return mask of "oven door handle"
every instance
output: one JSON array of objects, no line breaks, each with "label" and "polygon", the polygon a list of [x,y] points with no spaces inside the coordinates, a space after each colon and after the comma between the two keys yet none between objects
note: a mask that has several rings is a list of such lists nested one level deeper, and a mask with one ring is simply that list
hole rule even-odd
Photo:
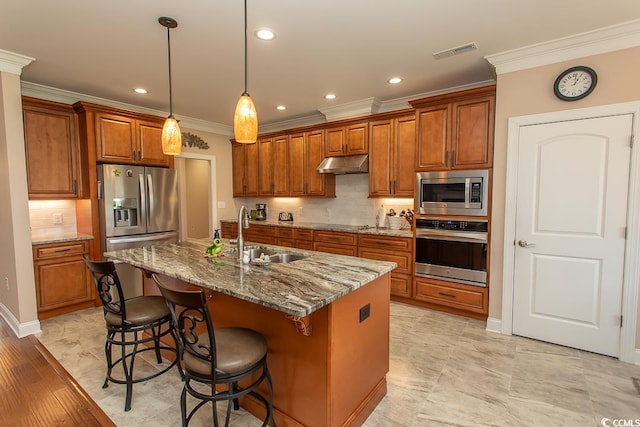
[{"label": "oven door handle", "polygon": [[454,233],[448,232],[424,231],[416,230],[416,238],[425,238],[435,240],[443,240],[463,242],[478,243],[487,243],[487,233],[457,232]]}]

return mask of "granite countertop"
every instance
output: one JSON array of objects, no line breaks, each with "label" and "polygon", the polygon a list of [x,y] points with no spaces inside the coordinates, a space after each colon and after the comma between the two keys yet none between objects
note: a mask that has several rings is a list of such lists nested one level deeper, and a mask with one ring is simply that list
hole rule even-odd
[{"label": "granite countertop", "polygon": [[80,233],[64,233],[66,234],[48,235],[36,235],[31,237],[32,245],[44,244],[69,242],[90,240],[95,239],[93,235],[84,234]]},{"label": "granite countertop", "polygon": [[[407,228],[397,230],[386,228],[379,228],[367,226],[348,225],[340,224],[333,224],[306,222],[265,220],[266,221],[251,220],[249,224],[263,225],[267,225],[283,227],[320,230],[355,233],[360,234],[368,234],[395,237],[402,237],[413,238],[413,232],[410,225],[407,223]],[[222,220],[220,222],[237,223],[237,219],[230,219],[228,220]]]},{"label": "granite countertop", "polygon": [[[203,257],[211,239],[190,239],[180,243],[145,247],[106,252],[105,256],[128,264],[252,302],[295,316],[304,317],[396,268],[396,263],[310,251],[304,251],[272,245],[267,247],[276,249],[280,253],[303,253],[306,258],[288,263],[271,263],[266,266],[243,264],[236,253],[227,253],[223,256],[215,258]],[[245,248],[268,246],[245,242]],[[224,249],[235,248],[224,238]]]}]

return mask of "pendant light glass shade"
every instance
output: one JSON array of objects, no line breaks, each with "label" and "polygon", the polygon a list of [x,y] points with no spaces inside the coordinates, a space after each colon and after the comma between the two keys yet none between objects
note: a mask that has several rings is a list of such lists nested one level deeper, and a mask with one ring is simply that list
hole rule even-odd
[{"label": "pendant light glass shade", "polygon": [[179,125],[177,121],[173,116],[169,116],[165,122],[162,131],[162,150],[165,155],[178,155],[181,153],[182,145],[182,137]]},{"label": "pendant light glass shade", "polygon": [[241,143],[255,143],[257,139],[258,127],[258,123],[257,112],[252,99],[249,94],[245,92],[241,96],[238,101],[235,111],[234,118],[234,137],[236,142]]},{"label": "pendant light glass shade", "polygon": [[234,138],[237,143],[253,143],[257,142],[258,124],[257,112],[253,101],[247,91],[247,27],[247,0],[244,0],[244,90],[237,103],[234,115]]},{"label": "pendant light glass shade", "polygon": [[165,155],[180,155],[182,148],[182,137],[179,125],[172,113],[172,89],[171,66],[171,55],[170,30],[177,27],[177,21],[172,18],[166,17],[160,17],[158,20],[161,25],[167,28],[168,54],[168,66],[169,88],[169,115],[164,124],[162,132],[162,150]]}]

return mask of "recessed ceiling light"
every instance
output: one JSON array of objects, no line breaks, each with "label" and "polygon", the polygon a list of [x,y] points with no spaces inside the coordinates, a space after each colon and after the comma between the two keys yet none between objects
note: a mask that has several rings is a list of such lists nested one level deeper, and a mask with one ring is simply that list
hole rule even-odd
[{"label": "recessed ceiling light", "polygon": [[282,111],[286,110],[286,106],[282,105],[278,105],[276,108],[277,110]]},{"label": "recessed ceiling light", "polygon": [[256,37],[257,37],[262,40],[267,40],[265,41],[273,40],[275,37],[275,33],[272,31],[268,29],[260,29],[255,32]]},{"label": "recessed ceiling light", "polygon": [[331,94],[329,94],[325,95],[325,99],[330,100],[332,100],[336,98],[336,96],[337,95],[329,93]]},{"label": "recessed ceiling light", "polygon": [[398,77],[392,77],[394,78],[390,78],[388,81],[389,84],[398,84],[402,82],[402,78]]},{"label": "recessed ceiling light", "polygon": [[135,88],[134,91],[135,92],[139,94],[146,94],[149,92],[146,89],[142,88]]}]

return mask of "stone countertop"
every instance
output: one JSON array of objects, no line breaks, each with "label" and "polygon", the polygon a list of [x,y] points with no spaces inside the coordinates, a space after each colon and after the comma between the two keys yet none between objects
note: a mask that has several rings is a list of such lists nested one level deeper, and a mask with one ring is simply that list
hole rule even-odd
[{"label": "stone countertop", "polygon": [[[347,232],[359,234],[367,234],[394,237],[402,237],[413,238],[413,232],[409,223],[406,223],[406,228],[397,230],[386,228],[380,228],[364,226],[337,224],[316,223],[310,222],[284,221],[264,220],[266,221],[251,220],[249,224],[277,226],[282,227],[321,230],[341,232]],[[237,219],[230,219],[228,220],[222,220],[220,222],[237,223]]]},{"label": "stone countertop", "polygon": [[[104,253],[107,258],[118,260],[148,270],[271,308],[295,316],[304,317],[383,275],[390,272],[396,267],[396,263],[310,251],[304,251],[272,245],[267,245],[281,253],[303,253],[306,258],[288,263],[271,263],[266,266],[243,264],[236,253],[227,253],[222,257],[206,258],[204,254],[211,239],[191,239],[179,243],[113,251]],[[268,246],[245,242],[245,248]],[[225,239],[224,249],[235,248]]]},{"label": "stone countertop", "polygon": [[32,245],[46,244],[55,243],[61,243],[77,241],[81,241],[90,240],[94,239],[94,236],[86,234],[78,233],[65,233],[67,234],[51,235],[40,235],[32,236]]}]

